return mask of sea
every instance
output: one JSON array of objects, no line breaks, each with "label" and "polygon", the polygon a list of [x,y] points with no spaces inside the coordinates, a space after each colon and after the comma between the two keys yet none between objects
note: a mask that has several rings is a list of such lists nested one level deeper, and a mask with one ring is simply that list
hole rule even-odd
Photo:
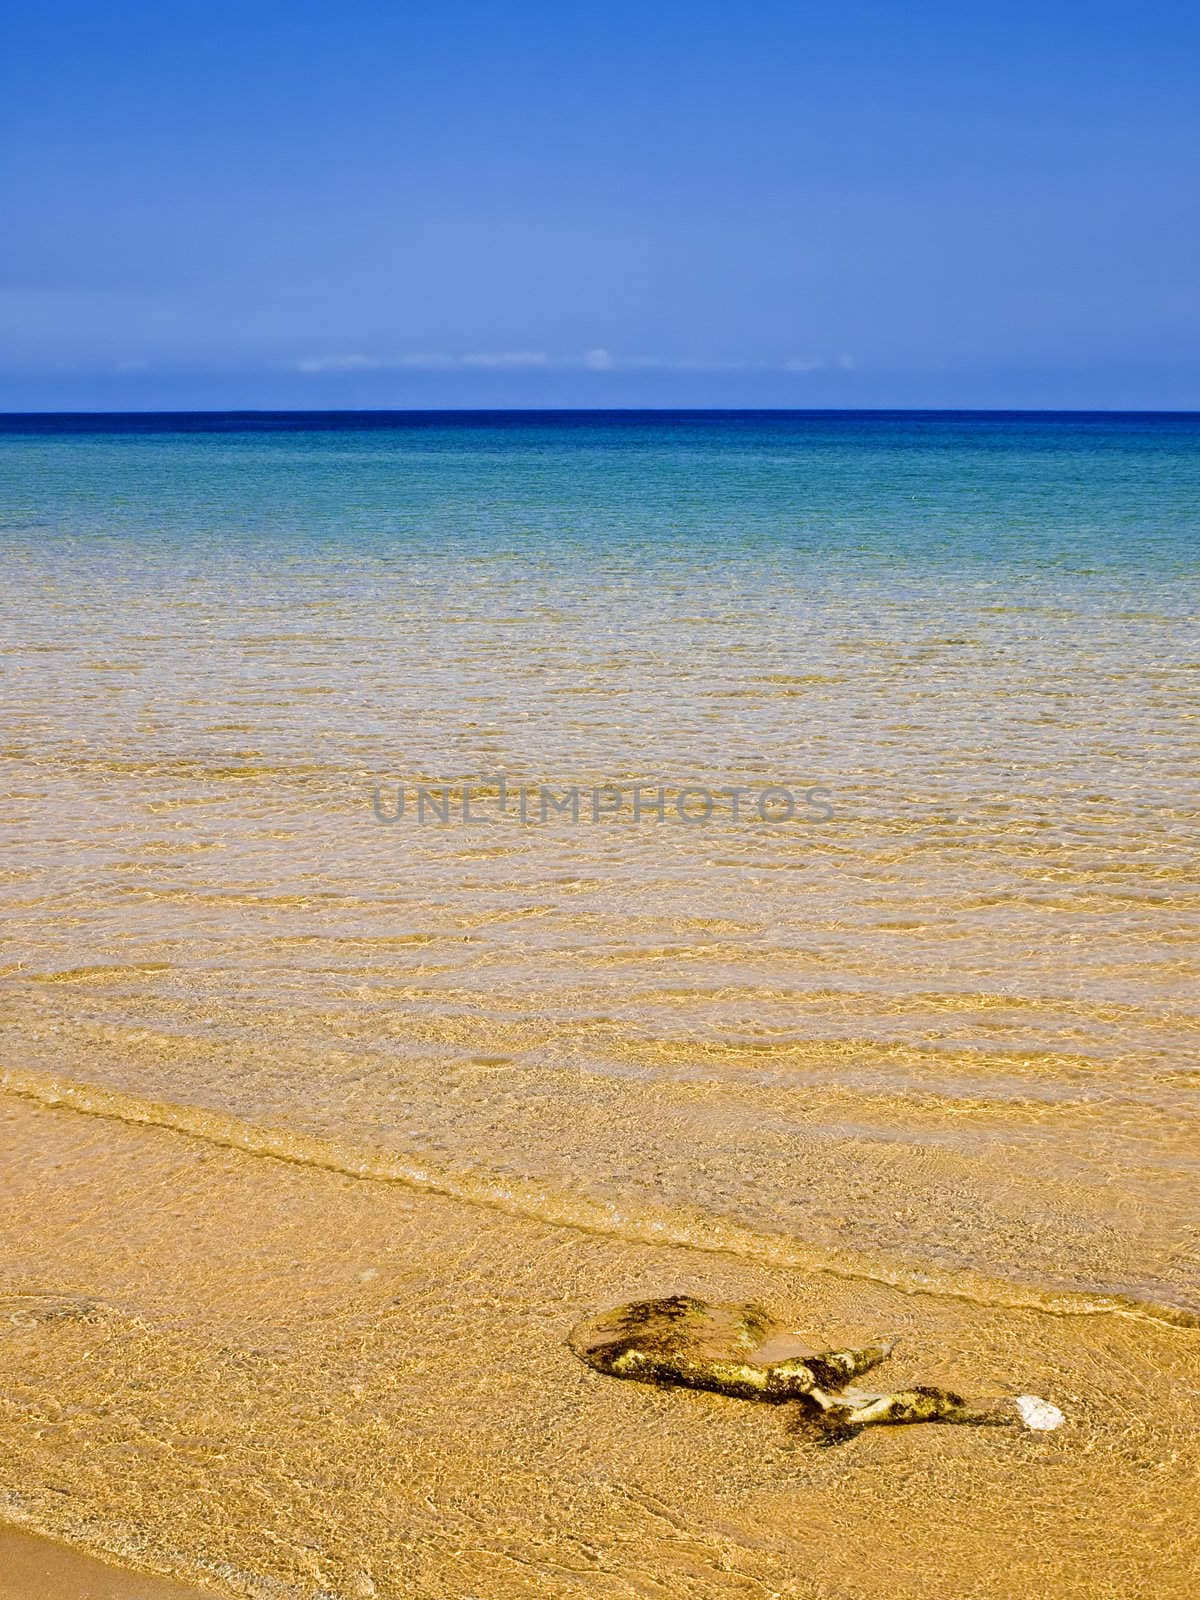
[{"label": "sea", "polygon": [[[104,1176],[140,1138],[244,1160],[243,1208],[286,1162],[295,1207],[325,1182],[455,1205],[618,1252],[662,1247],[700,1276],[707,1261],[938,1298],[998,1315],[1132,1318],[1180,1337],[1200,1324],[1197,793],[1200,572],[1200,416],[1186,414],[621,411],[12,416],[0,418],[0,839],[2,1101],[105,1136],[71,1213],[93,1263],[172,1213],[171,1186],[108,1203]],[[49,1272],[17,1239],[9,1291],[73,1293],[68,1247]],[[104,1504],[105,1549],[136,1552],[148,1512]],[[479,1573],[412,1593],[543,1594]],[[49,1191],[77,1159],[60,1153],[40,1174]],[[173,1315],[189,1325],[189,1290],[176,1279]],[[242,1552],[245,1593],[266,1568]]]},{"label": "sea", "polygon": [[529,1208],[639,1232],[722,1234],[768,1253],[826,1254],[901,1272],[981,1275],[1025,1293],[1117,1295],[1200,1313],[1195,1217],[1197,722],[1200,417],[953,413],[590,413],[194,414],[7,418],[0,422],[6,965],[9,1069],[321,1141],[330,1159],[424,1168],[453,1192],[525,1191]]}]

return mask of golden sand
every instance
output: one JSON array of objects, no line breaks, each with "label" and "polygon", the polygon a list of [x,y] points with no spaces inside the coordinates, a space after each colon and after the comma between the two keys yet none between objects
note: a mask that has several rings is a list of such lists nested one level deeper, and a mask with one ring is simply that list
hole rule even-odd
[{"label": "golden sand", "polygon": [[0,1600],[213,1600],[213,1591],[202,1591],[91,1559],[68,1547],[0,1526]]},{"label": "golden sand", "polygon": [[[246,1596],[312,1595],[587,1600],[603,1597],[903,1597],[1042,1594],[1091,1600],[1188,1594],[1200,1557],[1200,1528],[1192,1514],[1200,1453],[1195,1413],[1200,1347],[1196,1332],[1115,1315],[1072,1316],[985,1306],[830,1276],[768,1269],[725,1254],[643,1245],[505,1215],[454,1199],[233,1150],[169,1130],[129,1125],[4,1097],[4,1230],[13,1247],[0,1327],[7,1519],[79,1546]],[[983,1394],[1033,1390],[1060,1403],[1069,1420],[1056,1434],[940,1426],[870,1430],[842,1448],[818,1449],[788,1433],[777,1409],[692,1391],[660,1392],[588,1371],[567,1347],[568,1331],[588,1309],[662,1291],[762,1301],[824,1347],[856,1343],[885,1330],[899,1335],[893,1375]]]}]

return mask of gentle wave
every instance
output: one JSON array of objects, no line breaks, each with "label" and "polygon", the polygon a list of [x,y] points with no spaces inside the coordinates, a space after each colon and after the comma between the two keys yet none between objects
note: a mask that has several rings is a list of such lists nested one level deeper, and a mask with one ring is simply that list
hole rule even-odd
[{"label": "gentle wave", "polygon": [[450,1170],[405,1153],[356,1147],[294,1129],[263,1127],[245,1119],[208,1108],[160,1102],[35,1071],[12,1068],[0,1072],[0,1090],[47,1105],[123,1122],[172,1130],[246,1153],[340,1173],[359,1179],[396,1183],[535,1222],[621,1239],[630,1243],[673,1246],[737,1256],[769,1268],[827,1273],[841,1278],[882,1284],[905,1293],[951,1298],[988,1308],[1033,1311],[1055,1316],[1116,1315],[1183,1329],[1200,1329],[1200,1314],[1173,1305],[1128,1297],[1044,1290],[965,1271],[908,1267],[849,1252],[837,1252],[790,1237],[758,1231],[719,1217],[681,1207],[629,1211],[618,1204],[564,1191],[527,1179],[517,1180],[474,1170]]}]

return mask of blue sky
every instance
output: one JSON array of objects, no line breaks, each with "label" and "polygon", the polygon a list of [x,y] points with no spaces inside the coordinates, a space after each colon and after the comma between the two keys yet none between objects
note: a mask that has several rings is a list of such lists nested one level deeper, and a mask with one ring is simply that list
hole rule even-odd
[{"label": "blue sky", "polygon": [[548,3],[514,0],[315,4],[312,0],[31,5],[20,0],[6,27],[0,93],[3,145],[0,278],[0,408],[634,405],[1200,407],[1200,15],[1192,5],[859,3]]}]

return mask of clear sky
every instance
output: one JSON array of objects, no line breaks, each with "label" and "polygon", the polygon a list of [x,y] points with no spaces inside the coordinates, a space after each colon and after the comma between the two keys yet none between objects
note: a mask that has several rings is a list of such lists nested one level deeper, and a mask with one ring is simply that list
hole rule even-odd
[{"label": "clear sky", "polygon": [[424,0],[237,0],[16,3],[3,35],[0,302],[0,409],[572,405],[1200,407],[1200,10],[1190,3],[753,0]]}]

